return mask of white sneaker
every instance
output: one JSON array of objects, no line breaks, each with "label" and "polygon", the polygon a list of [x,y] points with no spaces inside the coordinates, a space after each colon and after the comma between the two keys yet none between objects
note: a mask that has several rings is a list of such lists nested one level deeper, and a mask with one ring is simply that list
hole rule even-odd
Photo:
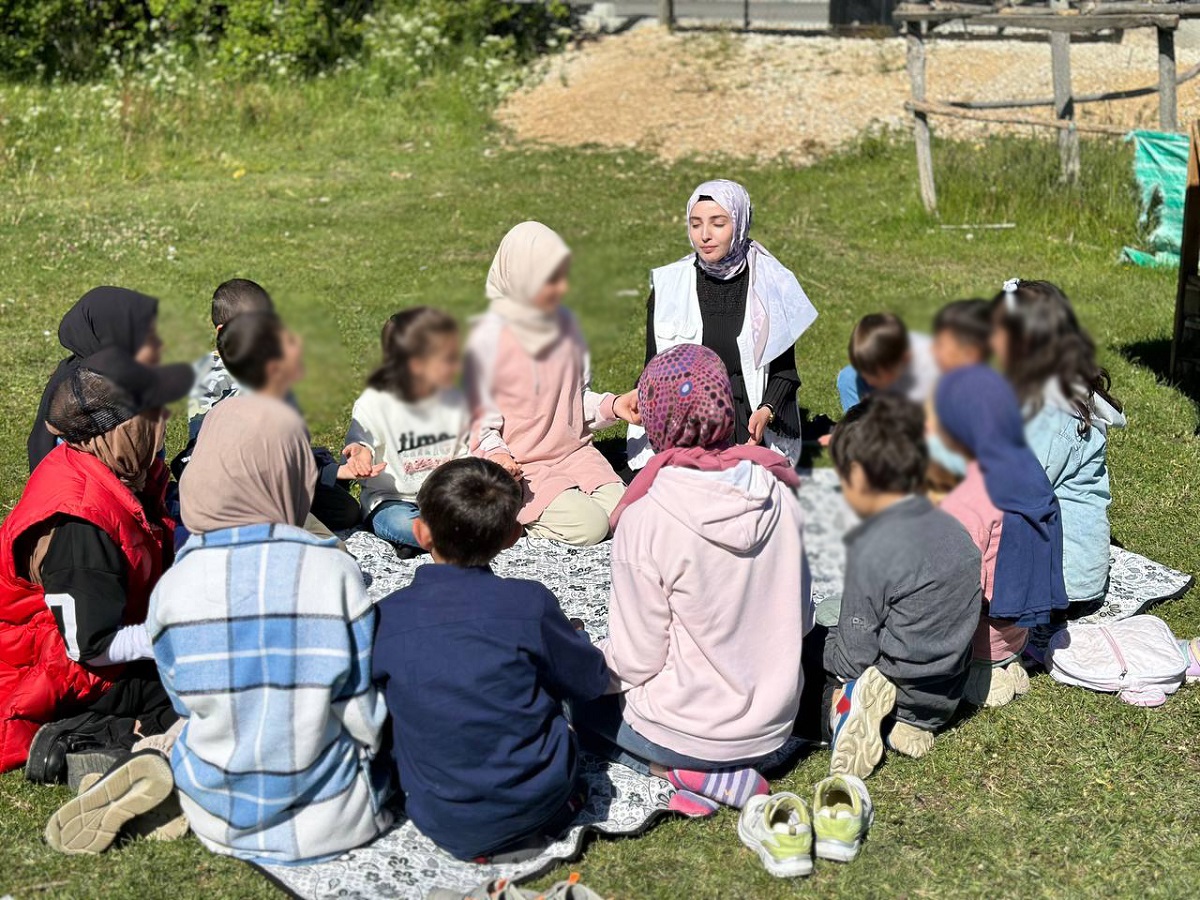
[{"label": "white sneaker", "polygon": [[873,822],[873,805],[866,786],[862,779],[852,775],[834,775],[818,783],[814,789],[813,810],[813,828],[816,836],[815,853],[818,858],[841,862],[849,862],[857,856],[862,842]]},{"label": "white sneaker", "polygon": [[812,871],[812,829],[811,818],[806,802],[794,793],[782,792],[771,795],[757,795],[751,798],[743,808],[738,821],[738,835],[744,845],[757,853],[766,870],[775,877],[808,876]]}]

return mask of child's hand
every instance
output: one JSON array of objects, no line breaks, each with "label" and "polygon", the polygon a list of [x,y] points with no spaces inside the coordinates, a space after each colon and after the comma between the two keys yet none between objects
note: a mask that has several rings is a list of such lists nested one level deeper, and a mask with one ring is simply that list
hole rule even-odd
[{"label": "child's hand", "polygon": [[749,438],[746,444],[762,444],[766,428],[774,418],[774,414],[770,408],[764,406],[755,411],[750,418],[748,424]]},{"label": "child's hand", "polygon": [[523,475],[523,469],[509,453],[501,451],[486,456],[488,460],[499,465],[503,468],[516,480],[520,480]]},{"label": "child's hand", "polygon": [[621,419],[631,424],[642,425],[639,406],[638,393],[635,389],[617,397],[614,402],[614,413]]},{"label": "child's hand", "polygon": [[353,444],[345,447],[342,452],[342,456],[347,459],[346,463],[339,467],[338,474],[338,480],[353,480],[377,476],[386,467],[386,463],[374,464],[374,457],[371,449],[362,444]]}]

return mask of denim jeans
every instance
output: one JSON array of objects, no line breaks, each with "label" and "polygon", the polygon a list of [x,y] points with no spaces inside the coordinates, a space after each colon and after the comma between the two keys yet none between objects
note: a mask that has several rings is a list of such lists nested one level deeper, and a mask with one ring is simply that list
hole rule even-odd
[{"label": "denim jeans", "polygon": [[625,700],[621,695],[606,695],[588,703],[572,705],[571,722],[579,735],[581,745],[589,751],[645,775],[650,774],[650,763],[664,767],[700,771],[752,766],[761,760],[761,756],[739,761],[717,762],[698,759],[658,745],[639,734],[624,720],[623,711]]},{"label": "denim jeans", "polygon": [[400,544],[420,549],[413,531],[413,522],[419,514],[416,504],[403,501],[385,501],[373,510],[367,519],[367,525],[376,536],[395,544]]}]

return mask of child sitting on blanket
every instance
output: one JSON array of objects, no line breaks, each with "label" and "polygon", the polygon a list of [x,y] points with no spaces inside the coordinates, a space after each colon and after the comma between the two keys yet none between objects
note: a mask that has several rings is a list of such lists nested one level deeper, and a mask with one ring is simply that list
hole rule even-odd
[{"label": "child sitting on blanket", "polygon": [[729,378],[719,356],[704,346],[684,344],[659,354],[647,365],[638,382],[638,398],[653,457],[638,474],[614,514],[609,638],[601,644],[613,675],[612,694],[575,710],[573,719],[586,746],[632,768],[668,779],[677,789],[670,807],[688,815],[707,816],[723,804],[739,808],[768,786],[754,766],[787,742],[797,713],[802,685],[801,644],[812,623],[811,586],[804,553],[802,513],[793,489],[800,481],[787,458],[761,446],[732,444],[736,413]]},{"label": "child sitting on blanket", "polygon": [[849,364],[838,373],[837,384],[843,412],[847,412],[869,394],[876,391],[903,396],[917,403],[924,403],[931,395],[938,373],[932,350],[932,341],[928,335],[909,332],[902,320],[892,313],[875,313],[863,317],[855,326],[849,344]]},{"label": "child sitting on blanket", "polygon": [[474,419],[472,448],[476,454],[501,465],[524,489],[519,519],[532,535],[581,546],[597,544],[609,536],[609,516],[625,490],[620,479],[592,443],[592,433],[622,420],[638,425],[635,390],[620,396],[592,392],[588,351],[575,317],[563,306],[572,254],[559,235],[539,222],[524,222],[513,227],[503,238],[487,277],[488,312],[477,321],[468,341],[466,381]]},{"label": "child sitting on blanket", "polygon": [[1109,392],[1110,376],[1095,360],[1096,347],[1078,321],[1068,299],[1059,288],[1049,282],[1012,279],[995,298],[993,344],[998,363],[1013,386],[1023,409],[1027,442],[1045,469],[1061,507],[1064,551],[1063,569],[1067,594],[1072,602],[1097,601],[1106,595],[1110,555],[1110,527],[1107,512],[1112,500],[1106,459],[1108,428],[1123,428],[1126,422],[1119,403]]},{"label": "child sitting on blanket", "polygon": [[888,747],[909,757],[923,757],[933,746],[935,732],[949,721],[959,704],[966,680],[972,637],[979,622],[981,604],[980,553],[962,526],[919,493],[927,466],[922,408],[906,399],[881,393],[871,396],[850,411],[834,431],[830,449],[846,501],[864,521],[846,535],[846,571],[839,620],[825,643],[825,668],[834,680],[830,694],[831,773],[868,777],[883,754],[882,726],[895,713],[887,739]]},{"label": "child sitting on blanket", "polygon": [[[237,395],[240,390],[238,382],[228,371],[220,354],[215,348],[194,363],[196,381],[188,399],[188,425],[189,441],[194,444],[206,414],[221,400]],[[224,282],[214,291],[211,304],[211,321],[218,336],[223,328],[237,316],[246,313],[275,313],[274,305],[271,297],[263,287],[252,280],[237,278]]]},{"label": "child sitting on blanket", "polygon": [[373,664],[375,682],[383,685],[393,721],[393,752],[410,819],[429,838],[458,859],[508,861],[534,856],[568,826],[583,803],[575,735],[563,713],[563,702],[584,703],[601,695],[610,681],[603,655],[567,620],[553,594],[538,582],[497,577],[488,566],[493,558],[516,541],[522,531],[517,519],[522,502],[521,488],[498,464],[468,457],[447,462],[428,476],[417,495],[420,517],[413,522],[414,535],[436,563],[417,567],[411,584],[381,600]]},{"label": "child sitting on blanket", "polygon": [[973,662],[965,691],[966,701],[978,706],[1001,706],[1028,691],[1028,678],[1020,661],[1030,626],[1049,623],[1053,612],[1067,609],[1062,569],[1062,528],[1058,501],[1041,465],[1026,443],[1018,400],[1002,376],[982,364],[958,369],[943,376],[936,393],[937,414],[946,443],[970,460],[964,481],[944,499],[940,508],[961,522],[982,554],[983,611],[973,642]]},{"label": "child sitting on blanket", "polygon": [[[991,318],[991,303],[980,299],[955,300],[941,308],[934,317],[932,353],[941,376],[956,369],[985,362],[990,358]],[[960,482],[966,472],[966,460],[946,447],[940,439],[932,395],[926,402],[926,434],[931,463],[927,476],[930,499],[937,503]]]},{"label": "child sitting on blanket", "polygon": [[412,529],[418,513],[415,501],[418,491],[431,472],[449,460],[465,454],[470,415],[466,401],[456,386],[461,368],[458,324],[447,312],[423,306],[396,313],[385,323],[382,334],[383,362],[368,378],[367,386],[354,405],[346,443],[368,446],[375,461],[387,463],[387,468],[375,476],[361,479],[361,502],[367,528],[377,536],[392,543],[404,558],[421,551]]},{"label": "child sitting on blanket", "polygon": [[[305,375],[302,340],[273,313],[246,313],[232,319],[218,334],[217,347],[224,364],[241,389],[271,397],[294,405],[292,390]],[[355,479],[378,476],[387,464],[374,462],[371,449],[358,444],[351,444],[343,449],[343,461],[339,463],[325,448],[314,448],[314,456],[318,465],[319,478],[314,492],[310,520],[305,527],[322,536],[330,536],[330,532],[352,528],[359,520],[358,505],[344,485]]]}]

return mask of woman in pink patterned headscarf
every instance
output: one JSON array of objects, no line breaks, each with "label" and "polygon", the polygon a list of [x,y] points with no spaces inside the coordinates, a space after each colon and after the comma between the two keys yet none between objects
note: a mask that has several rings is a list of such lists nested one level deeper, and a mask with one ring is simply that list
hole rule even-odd
[{"label": "woman in pink patterned headscarf", "polygon": [[638,386],[639,405],[654,458],[636,477],[614,515],[621,519],[613,537],[609,636],[601,645],[613,677],[612,694],[579,708],[575,723],[586,746],[632,767],[664,777],[677,787],[671,808],[692,815],[709,815],[721,804],[739,807],[768,786],[754,766],[788,739],[797,713],[802,685],[801,644],[812,622],[802,531],[802,513],[793,489],[799,480],[786,458],[762,446],[733,443],[735,410],[728,376],[718,355],[704,346],[685,343],[656,356],[644,370]]},{"label": "woman in pink patterned headscarf", "polygon": [[723,363],[714,351],[700,345],[682,344],[656,356],[645,368],[638,382],[639,409],[648,440],[655,454],[630,485],[611,518],[614,529],[623,511],[647,493],[661,470],[668,465],[714,472],[732,468],[745,460],[760,465],[786,485],[794,487],[800,482],[793,466],[786,457],[758,445],[733,443],[736,412],[730,381]]}]

